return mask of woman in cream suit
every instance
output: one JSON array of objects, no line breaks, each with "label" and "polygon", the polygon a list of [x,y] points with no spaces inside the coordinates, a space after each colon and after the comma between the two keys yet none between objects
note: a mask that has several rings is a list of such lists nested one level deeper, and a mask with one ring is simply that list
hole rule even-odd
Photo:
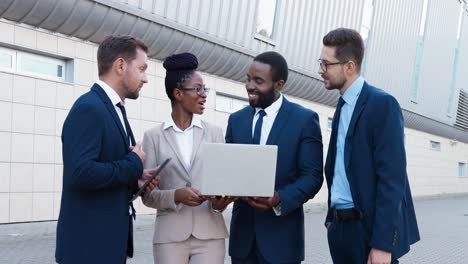
[{"label": "woman in cream suit", "polygon": [[143,203],[147,206],[157,209],[153,245],[154,263],[161,264],[211,264],[224,264],[225,248],[225,238],[228,236],[222,213],[222,211],[232,199],[228,198],[207,200],[199,196],[200,173],[201,167],[200,155],[198,151],[202,142],[215,142],[224,143],[222,129],[201,120],[195,114],[202,114],[204,110],[208,91],[203,82],[201,75],[195,71],[198,65],[197,58],[188,52],[169,56],[164,62],[163,66],[167,70],[165,81],[166,92],[172,104],[172,112],[165,122],[160,125],[145,132],[143,142],[143,148],[146,154],[145,168],[152,168],[160,164],[167,158],[173,158],[165,169],[161,172],[159,186],[143,196]]}]

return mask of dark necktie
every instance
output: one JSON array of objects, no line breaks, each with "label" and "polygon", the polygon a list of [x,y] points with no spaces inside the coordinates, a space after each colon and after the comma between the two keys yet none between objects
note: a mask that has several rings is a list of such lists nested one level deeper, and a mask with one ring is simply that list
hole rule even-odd
[{"label": "dark necktie", "polygon": [[332,130],[330,143],[335,145],[334,146],[331,150],[332,150],[332,154],[331,158],[332,166],[333,170],[332,171],[333,173],[334,168],[336,155],[337,141],[337,137],[341,112],[342,106],[344,105],[345,101],[340,96],[336,109],[335,114],[332,121]]},{"label": "dark necktie", "polygon": [[[127,252],[126,252],[128,257],[133,257],[134,250],[133,241],[133,222],[131,218],[135,219],[136,213],[135,215],[136,212],[134,208],[133,203],[130,202],[130,208],[132,212],[130,216],[129,225],[129,232],[127,242]],[[120,102],[115,105],[121,110],[124,121],[126,132],[127,130],[127,135],[130,139],[132,147],[136,145],[136,142],[133,133],[129,124],[125,108]]]},{"label": "dark necktie", "polygon": [[253,144],[259,144],[260,142],[262,125],[263,123],[263,118],[266,114],[267,113],[263,110],[261,110],[257,113],[259,113],[259,117],[255,125],[254,133],[253,138]]},{"label": "dark necktie", "polygon": [[128,121],[126,111],[124,106],[119,102],[119,103],[115,105],[121,110],[123,116],[126,132],[127,130],[127,134],[131,141],[131,145],[134,146],[136,145],[136,142],[132,131]]}]

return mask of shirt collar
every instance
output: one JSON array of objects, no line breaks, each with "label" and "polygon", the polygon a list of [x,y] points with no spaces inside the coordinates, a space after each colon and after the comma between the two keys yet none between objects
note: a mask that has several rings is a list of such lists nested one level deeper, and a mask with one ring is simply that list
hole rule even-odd
[{"label": "shirt collar", "polygon": [[362,90],[364,83],[365,79],[361,76],[359,76],[351,85],[345,92],[342,96],[343,100],[348,104],[351,105],[355,105],[356,102]]},{"label": "shirt collar", "polygon": [[281,106],[283,101],[283,97],[282,93],[280,93],[280,97],[274,102],[271,105],[264,109],[257,107],[255,109],[255,115],[257,115],[260,110],[264,110],[267,116],[270,116],[277,113],[279,110]]},{"label": "shirt collar", "polygon": [[120,97],[115,90],[108,85],[108,84],[101,80],[96,81],[96,83],[103,89],[111,101],[114,106],[120,103],[124,106],[125,106],[125,100],[121,100]]},{"label": "shirt collar", "polygon": [[[175,123],[172,117],[172,115],[169,115],[164,124],[164,125],[163,129],[165,130],[171,127],[173,127],[174,130],[179,132],[183,132]],[[193,127],[194,126],[201,128],[203,128],[201,121],[201,120],[198,115],[193,114],[191,125],[186,129],[189,129]]]}]

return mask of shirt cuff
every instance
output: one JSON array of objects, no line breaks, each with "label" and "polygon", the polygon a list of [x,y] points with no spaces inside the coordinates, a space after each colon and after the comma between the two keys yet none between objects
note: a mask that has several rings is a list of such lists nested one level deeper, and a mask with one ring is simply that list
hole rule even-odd
[{"label": "shirt cuff", "polygon": [[277,206],[273,206],[272,208],[276,216],[280,216],[282,215],[281,208],[281,204],[280,202]]},{"label": "shirt cuff", "polygon": [[212,203],[210,201],[210,205],[211,211],[215,214],[222,214],[223,212],[226,208],[222,209],[223,210],[215,209],[212,207]]}]

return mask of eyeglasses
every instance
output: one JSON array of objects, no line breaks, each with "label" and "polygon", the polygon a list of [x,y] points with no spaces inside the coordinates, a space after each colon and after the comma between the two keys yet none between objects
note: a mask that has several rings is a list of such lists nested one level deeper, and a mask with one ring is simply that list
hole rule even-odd
[{"label": "eyeglasses", "polygon": [[199,95],[201,96],[206,95],[208,94],[210,89],[204,86],[202,87],[198,87],[194,88],[188,87],[179,87],[178,89],[185,91],[194,91]]},{"label": "eyeglasses", "polygon": [[338,65],[341,64],[341,65],[350,62],[350,61],[337,62],[333,63],[329,63],[322,61],[324,60],[318,59],[318,61],[320,68],[324,73],[327,72],[328,66]]}]

